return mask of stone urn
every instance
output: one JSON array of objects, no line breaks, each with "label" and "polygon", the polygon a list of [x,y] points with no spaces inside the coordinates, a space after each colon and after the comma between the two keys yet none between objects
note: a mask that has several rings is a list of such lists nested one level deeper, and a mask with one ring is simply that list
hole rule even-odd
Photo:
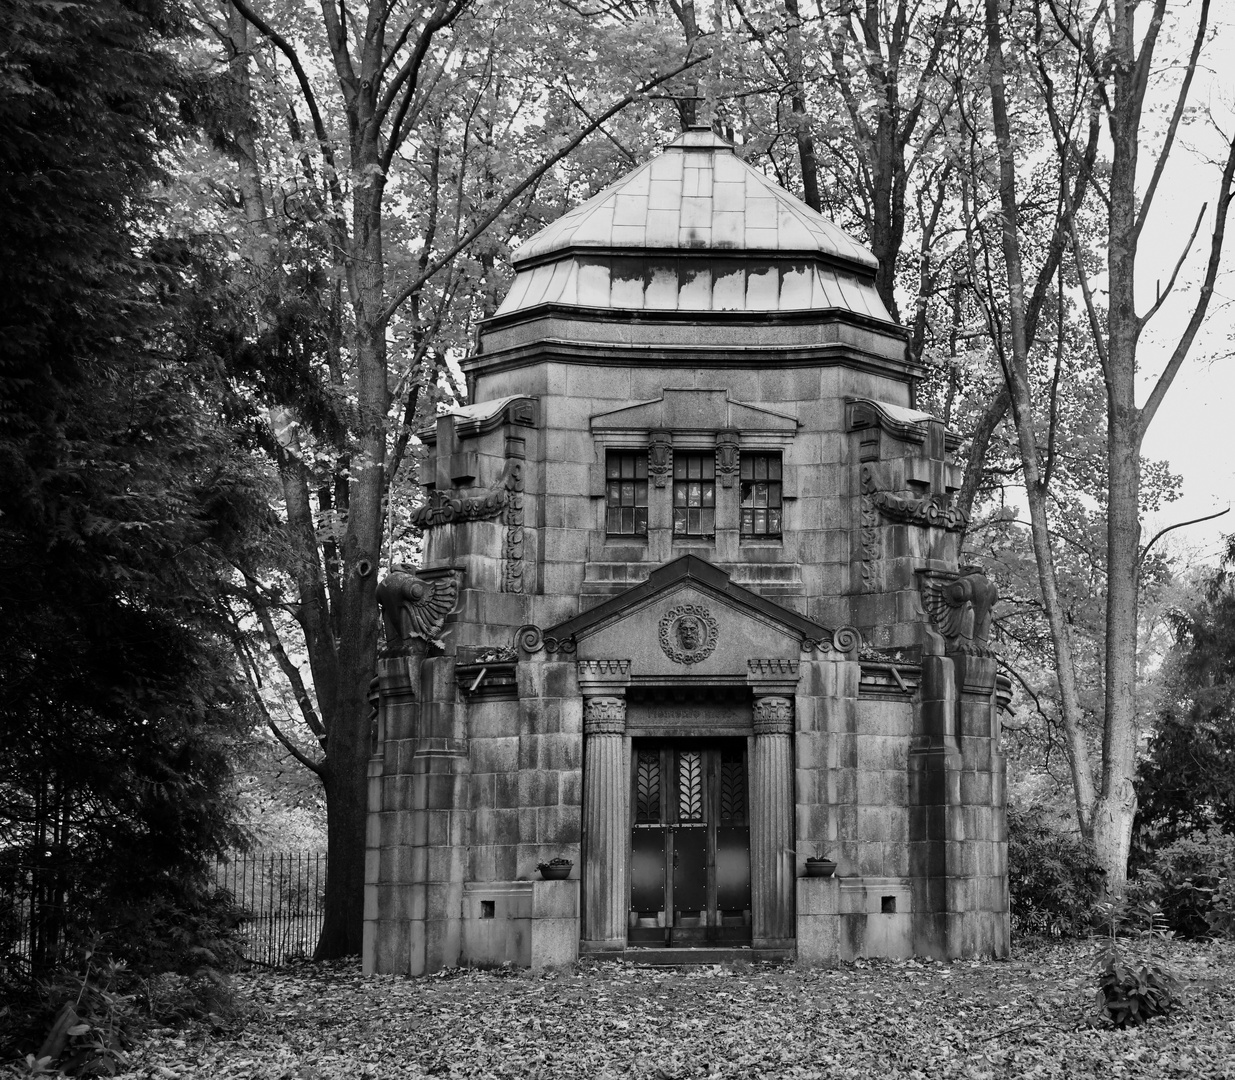
[{"label": "stone urn", "polygon": [[538,863],[536,868],[540,873],[543,880],[563,880],[569,878],[574,861],[562,858],[555,858],[547,862]]},{"label": "stone urn", "polygon": [[834,875],[837,867],[836,862],[824,856],[808,857],[805,862],[805,877],[830,877]]}]

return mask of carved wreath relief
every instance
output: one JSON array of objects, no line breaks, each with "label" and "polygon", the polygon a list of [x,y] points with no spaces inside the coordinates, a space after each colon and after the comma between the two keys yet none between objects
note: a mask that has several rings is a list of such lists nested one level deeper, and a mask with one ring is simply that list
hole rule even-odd
[{"label": "carved wreath relief", "polygon": [[659,638],[662,649],[672,662],[688,665],[696,663],[708,657],[714,650],[718,635],[718,624],[707,608],[699,604],[682,604],[671,609],[661,618],[659,626]]}]

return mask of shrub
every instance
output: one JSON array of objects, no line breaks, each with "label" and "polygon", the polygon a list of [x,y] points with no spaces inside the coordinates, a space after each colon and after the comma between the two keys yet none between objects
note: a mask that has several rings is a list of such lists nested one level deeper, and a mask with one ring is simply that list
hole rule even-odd
[{"label": "shrub", "polygon": [[1009,881],[1012,927],[1016,934],[1038,934],[1056,937],[1079,936],[1089,931],[1091,911],[1102,877],[1091,846],[1078,835],[1064,830],[1042,806],[1010,807],[1008,811],[1009,847]]},{"label": "shrub", "polygon": [[1108,926],[1108,937],[1097,952],[1098,984],[1094,1021],[1118,1028],[1136,1026],[1156,1016],[1168,1014],[1182,1003],[1181,984],[1177,975],[1156,952],[1156,944],[1173,936],[1147,890],[1130,889],[1124,900],[1117,904],[1103,903],[1096,909]]},{"label": "shrub", "polygon": [[1235,924],[1235,891],[1230,884],[1235,875],[1235,838],[1214,824],[1207,829],[1195,831],[1156,849],[1150,849],[1143,860],[1143,868],[1129,884],[1132,894],[1142,894],[1160,910],[1169,929],[1180,936],[1193,938],[1215,935],[1230,935]]},{"label": "shrub", "polygon": [[1098,987],[1096,1005],[1098,1018],[1116,1028],[1136,1026],[1154,1017],[1172,1012],[1181,1002],[1180,983],[1174,972],[1156,957],[1139,955],[1128,950],[1113,936],[1100,950],[1098,956]]}]

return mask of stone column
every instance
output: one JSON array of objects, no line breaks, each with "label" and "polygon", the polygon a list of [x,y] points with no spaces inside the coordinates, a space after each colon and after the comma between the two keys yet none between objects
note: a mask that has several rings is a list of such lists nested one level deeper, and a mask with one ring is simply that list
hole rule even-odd
[{"label": "stone column", "polygon": [[583,820],[584,946],[587,951],[619,951],[625,948],[629,905],[628,854],[630,825],[629,816],[629,781],[625,751],[626,702],[623,696],[609,694],[584,697],[584,797]]},{"label": "stone column", "polygon": [[753,707],[754,749],[751,777],[751,837],[753,946],[758,947],[780,947],[790,942],[794,935],[793,893],[796,862],[793,851],[793,775],[792,760],[793,700],[782,695],[756,695]]}]

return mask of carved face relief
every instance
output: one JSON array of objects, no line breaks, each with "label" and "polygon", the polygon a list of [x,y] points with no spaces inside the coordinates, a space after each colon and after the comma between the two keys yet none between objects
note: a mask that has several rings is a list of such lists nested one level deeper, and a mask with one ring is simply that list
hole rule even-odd
[{"label": "carved face relief", "polygon": [[709,656],[714,650],[718,635],[718,627],[715,619],[702,604],[681,604],[671,609],[660,619],[659,638],[662,649],[672,662],[690,665],[698,662]]}]

